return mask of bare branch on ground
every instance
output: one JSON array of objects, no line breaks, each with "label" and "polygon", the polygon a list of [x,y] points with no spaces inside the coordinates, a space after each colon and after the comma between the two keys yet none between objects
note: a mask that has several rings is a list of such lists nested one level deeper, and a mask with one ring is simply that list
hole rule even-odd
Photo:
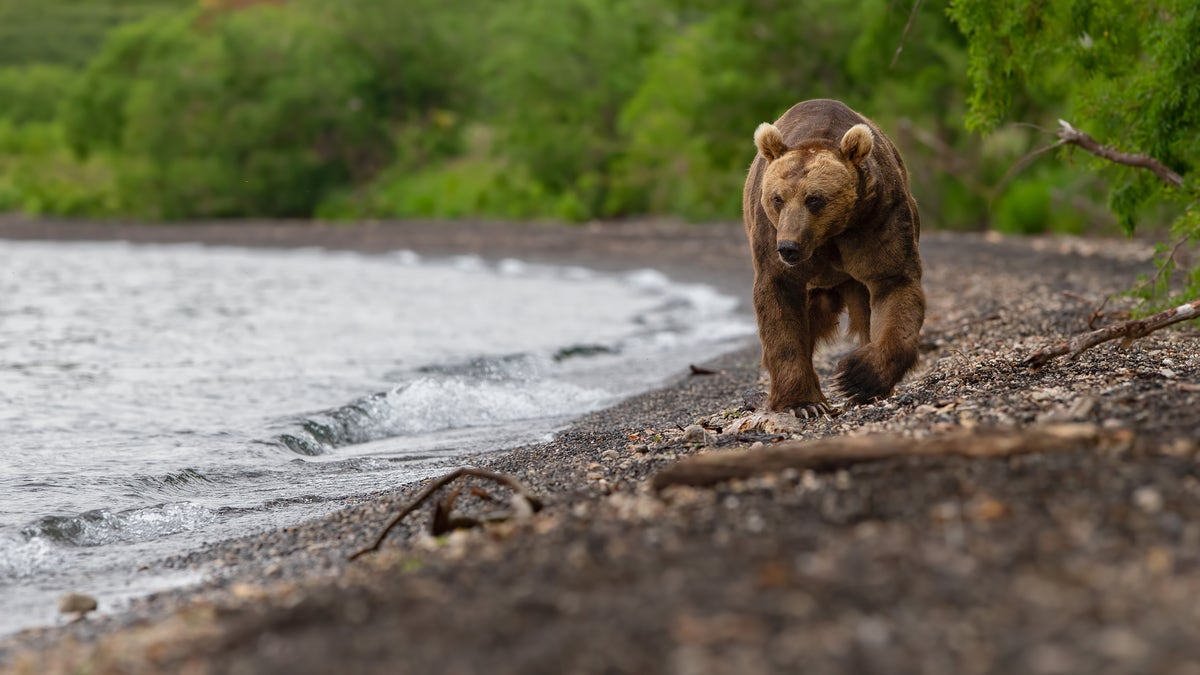
[{"label": "bare branch on ground", "polygon": [[[353,561],[367,553],[377,551],[388,534],[401,520],[416,509],[440,489],[460,478],[473,477],[494,481],[509,488],[535,512],[541,509],[542,503],[525,485],[512,476],[483,469],[468,467],[463,467],[435,479],[405,507],[384,526],[373,543],[349,556],[349,560]],[[439,512],[435,514],[435,521],[442,523],[449,518],[448,511],[457,497],[458,490],[452,497],[439,505]]]},{"label": "bare branch on ground", "polygon": [[1062,424],[1017,431],[959,432],[919,439],[890,435],[843,436],[811,441],[787,441],[755,449],[711,452],[686,458],[654,475],[652,487],[659,491],[672,486],[704,487],[731,480],[778,472],[788,469],[826,471],[858,464],[907,457],[962,457],[985,458],[1069,450],[1084,446],[1111,445],[1115,442],[1127,443],[1133,439],[1128,431],[1104,430],[1089,424]]},{"label": "bare branch on ground", "polygon": [[1021,364],[1034,368],[1040,368],[1056,358],[1065,355],[1071,360],[1087,349],[1111,340],[1122,338],[1121,347],[1126,347],[1134,340],[1172,324],[1200,317],[1200,300],[1196,300],[1142,319],[1123,322],[1078,335],[1066,341],[1038,350],[1025,359]]}]

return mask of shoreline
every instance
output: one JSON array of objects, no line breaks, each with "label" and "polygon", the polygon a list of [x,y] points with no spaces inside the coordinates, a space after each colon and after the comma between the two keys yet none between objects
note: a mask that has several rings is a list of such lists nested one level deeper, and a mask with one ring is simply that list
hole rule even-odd
[{"label": "shoreline", "polygon": [[[1097,347],[1070,365],[1033,373],[1011,365],[1023,349],[1076,331],[1092,308],[1069,295],[1104,293],[1147,267],[1137,245],[1081,240],[989,240],[982,236],[933,234],[922,238],[930,300],[922,365],[890,399],[777,433],[687,441],[680,429],[700,421],[715,429],[737,413],[746,390],[758,387],[757,347],[739,349],[704,365],[718,374],[688,377],[585,417],[552,441],[474,459],[477,465],[516,476],[547,502],[544,511],[529,519],[432,539],[421,534],[428,516],[411,515],[376,554],[345,563],[421,485],[366,499],[317,520],[250,538],[221,542],[169,564],[207,570],[212,579],[198,590],[154,595],[122,615],[18,636],[9,655],[13,672],[66,672],[85,663],[92,671],[301,672],[787,672],[799,667],[836,672],[987,672],[1002,669],[1044,672],[1051,661],[1072,671],[1145,672],[1167,662],[1200,662],[1200,648],[1174,649],[1188,626],[1197,552],[1166,520],[1186,524],[1200,516],[1200,499],[1189,485],[1200,423],[1176,412],[1200,407],[1200,346],[1194,332],[1155,333],[1123,353]],[[749,292],[749,259],[740,227],[625,223],[550,231],[498,224],[440,225],[439,232],[411,233],[419,225],[286,227],[293,245],[361,246],[509,255],[539,262],[656,265],[675,280],[705,281],[745,299]],[[1082,442],[1062,453],[987,460],[896,459],[832,472],[782,472],[707,488],[654,493],[648,479],[685,456],[783,439],[886,433],[911,438],[978,428],[1021,430],[1056,421],[1131,432],[1128,448],[1102,452]],[[266,223],[236,231],[220,223],[205,243],[252,245],[282,236],[278,225]],[[826,383],[838,355],[837,346],[823,353],[817,367]],[[136,225],[117,238],[159,235]],[[1116,634],[1125,651],[1104,646]]]}]

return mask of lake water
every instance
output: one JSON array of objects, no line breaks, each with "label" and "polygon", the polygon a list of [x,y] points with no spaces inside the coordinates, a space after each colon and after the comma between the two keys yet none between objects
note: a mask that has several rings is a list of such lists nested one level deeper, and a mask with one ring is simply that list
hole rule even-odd
[{"label": "lake water", "polygon": [[651,269],[619,274],[466,257],[425,261],[409,251],[380,256],[310,250],[277,251],[193,246],[0,241],[0,634],[57,621],[56,598],[68,590],[92,593],[108,611],[139,595],[197,579],[137,571],[152,562],[212,541],[294,523],[337,507],[342,500],[444,471],[461,454],[500,449],[548,438],[571,419],[649,388],[753,335],[753,319],[739,311],[736,300],[705,286],[677,284]]}]

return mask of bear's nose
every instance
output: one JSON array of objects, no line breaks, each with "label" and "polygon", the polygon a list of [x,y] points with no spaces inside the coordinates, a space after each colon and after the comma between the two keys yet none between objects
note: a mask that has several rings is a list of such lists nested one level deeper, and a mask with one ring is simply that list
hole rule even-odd
[{"label": "bear's nose", "polygon": [[778,241],[777,249],[780,256],[783,261],[790,265],[796,264],[802,260],[802,252],[797,242],[790,240]]}]

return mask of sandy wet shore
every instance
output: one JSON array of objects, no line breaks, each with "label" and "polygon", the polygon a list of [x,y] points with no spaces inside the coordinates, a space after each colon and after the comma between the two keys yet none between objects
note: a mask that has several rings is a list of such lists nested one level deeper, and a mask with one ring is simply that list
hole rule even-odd
[{"label": "sandy wet shore", "polygon": [[[20,636],[5,646],[4,661],[16,672],[388,672],[507,673],[1010,672],[1200,672],[1196,595],[1200,582],[1200,339],[1194,329],[1154,334],[1122,352],[1103,345],[1074,361],[1034,372],[1017,364],[1030,349],[1082,329],[1100,300],[1149,268],[1147,247],[1123,241],[1018,240],[927,233],[922,240],[929,305],[922,364],[891,399],[783,430],[728,434],[746,393],[758,389],[757,349],[748,348],[703,365],[717,374],[682,376],[675,384],[586,417],[552,442],[479,459],[475,464],[516,476],[546,502],[545,510],[529,518],[431,539],[427,511],[409,516],[376,553],[349,564],[345,557],[371,541],[382,523],[423,486],[352,503],[328,517],[253,538],[222,542],[162,565],[203,569],[212,580],[200,589],[150,598],[126,614]],[[685,227],[669,223],[624,223],[572,228],[494,224],[385,224],[358,226],[244,223],[176,227],[108,226],[0,221],[0,236],[106,238],[268,246],[311,245],[371,251],[407,248],[432,254],[468,252],[614,268],[656,266],[678,279],[707,282],[748,297],[750,264],[739,226]],[[689,455],[791,440],[867,434],[919,438],[997,428],[1013,434],[1066,422],[1074,431],[1051,451],[985,459],[896,457],[823,471],[785,470],[700,488],[652,490],[648,479]],[[455,512],[476,516],[498,506],[464,494]],[[820,373],[828,378],[840,352],[836,345],[821,356]]]}]

